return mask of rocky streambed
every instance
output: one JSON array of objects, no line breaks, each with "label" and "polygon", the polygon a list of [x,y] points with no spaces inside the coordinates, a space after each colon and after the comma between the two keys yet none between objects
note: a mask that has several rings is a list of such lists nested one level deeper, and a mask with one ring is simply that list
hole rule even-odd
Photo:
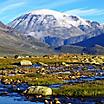
[{"label": "rocky streambed", "polygon": [[[61,61],[62,62],[54,63],[50,63],[42,61],[40,64],[42,64],[41,66],[37,64],[35,64],[31,66],[18,66],[14,68],[14,61],[18,61],[14,59],[12,64],[10,64],[12,60],[8,61],[6,59],[2,61],[0,61],[4,63],[2,65],[1,63],[0,78],[1,79],[0,86],[0,104],[48,104],[96,104],[104,104],[104,96],[103,98],[104,92],[104,68],[103,64],[99,65],[86,64],[82,62],[83,63],[69,63]],[[48,86],[49,89],[51,89],[47,96],[47,94],[48,90],[46,90]],[[3,61],[6,61],[7,65],[5,66],[4,62]],[[47,59],[42,58],[45,60]]]},{"label": "rocky streambed", "polygon": [[[21,83],[13,85],[11,84],[3,84],[1,81],[0,84],[0,103],[3,104],[49,104],[49,102],[52,102],[52,104],[59,104],[57,103],[53,103],[56,98],[60,101],[60,104],[104,104],[104,98],[103,96],[97,97],[71,97],[60,95],[54,95],[50,94],[50,96],[43,96],[40,94],[41,95],[36,94],[36,95],[29,93],[31,94],[23,94],[24,91],[28,90],[29,86],[27,83]],[[62,84],[53,84],[48,87],[52,88],[56,88],[56,89],[64,85]],[[77,83],[70,80],[71,81],[66,83],[72,84],[75,83],[73,84]],[[87,81],[92,81],[87,78],[85,77],[84,78],[83,77],[84,81],[85,79],[86,78],[86,82]],[[99,75],[98,79],[101,80],[101,78],[103,78],[102,76],[100,77]],[[48,103],[45,103],[45,101],[48,101]],[[31,89],[30,93],[32,91]],[[42,94],[44,92],[43,90]]]}]

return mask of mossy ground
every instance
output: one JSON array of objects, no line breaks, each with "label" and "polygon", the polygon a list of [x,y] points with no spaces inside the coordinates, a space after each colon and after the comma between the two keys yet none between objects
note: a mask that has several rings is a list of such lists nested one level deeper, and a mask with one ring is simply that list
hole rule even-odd
[{"label": "mossy ground", "polygon": [[[70,66],[69,70],[73,71],[73,67],[76,68],[75,63],[76,65],[76,62],[78,67],[81,63],[81,66],[86,65],[84,64],[88,63],[92,65],[92,64],[96,64],[97,61],[97,65],[98,66],[94,65],[98,68],[104,69],[103,64],[104,58],[103,56],[99,56],[81,55],[67,55],[63,54],[65,55],[61,55],[43,56],[37,56],[29,58],[25,58],[15,59],[14,57],[10,57],[0,58],[0,72],[2,75],[0,78],[3,80],[7,79],[7,82],[10,82],[10,84],[13,84],[13,82],[18,83],[23,83],[23,82],[27,83],[31,86],[32,85],[43,85],[48,86],[52,84],[63,84],[63,86],[57,89],[53,89],[53,95],[57,95],[74,96],[104,96],[104,80],[90,82],[89,84],[88,82],[84,83],[75,84],[71,85],[65,84],[64,85],[64,79],[65,80],[69,78],[69,74],[52,74],[44,73],[46,74],[38,73],[36,68],[21,67],[17,65],[20,61],[24,59],[26,60],[30,60],[33,64],[41,62],[45,63],[45,64],[53,66],[53,65],[56,66],[56,67],[61,65],[62,67],[62,62],[64,62]],[[87,70],[86,67],[84,71],[83,69],[83,74],[92,76],[95,74],[85,71]],[[7,74],[12,73],[16,74],[14,76],[10,76]],[[76,75],[76,72],[73,74]],[[48,70],[47,67],[46,70]],[[68,64],[71,63],[70,65]],[[14,70],[15,68],[15,72]],[[21,73],[22,71],[22,75]]]},{"label": "mossy ground", "polygon": [[[62,95],[67,96],[82,97],[90,97],[88,96],[93,97],[104,96],[104,80],[100,81],[95,81],[91,83],[86,83],[71,85],[65,85],[58,89],[53,89],[54,93],[54,95]],[[100,83],[102,84],[99,84]]]}]

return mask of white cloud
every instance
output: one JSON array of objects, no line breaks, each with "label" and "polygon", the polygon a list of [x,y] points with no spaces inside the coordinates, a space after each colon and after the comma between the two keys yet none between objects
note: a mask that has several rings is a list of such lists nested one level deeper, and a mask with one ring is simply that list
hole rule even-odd
[{"label": "white cloud", "polygon": [[0,9],[0,14],[8,10],[12,10],[13,9],[21,6],[25,4],[25,2],[19,2],[21,3],[16,3],[6,6],[5,7]]},{"label": "white cloud", "polygon": [[86,16],[97,16],[98,15],[99,16],[104,14],[104,9],[86,9],[81,8],[77,9],[74,9],[67,11],[64,12],[71,15]]}]

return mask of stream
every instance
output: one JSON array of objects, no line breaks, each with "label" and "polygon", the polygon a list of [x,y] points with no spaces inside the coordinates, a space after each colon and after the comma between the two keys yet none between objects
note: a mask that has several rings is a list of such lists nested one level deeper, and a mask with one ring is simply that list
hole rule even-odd
[{"label": "stream", "polygon": [[[104,97],[83,97],[77,98],[62,96],[52,96],[44,98],[37,98],[33,96],[27,96],[29,97],[20,94],[19,91],[19,90],[22,91],[26,90],[29,86],[25,83],[19,84],[15,86],[11,85],[5,85],[1,83],[0,84],[0,104],[44,104],[44,100],[47,99],[49,101],[50,99],[53,100],[57,97],[61,103],[62,104],[104,104]],[[67,80],[63,81],[66,83],[72,84],[79,83],[88,82],[98,80],[104,80],[104,71],[100,70],[95,70],[95,69],[93,70],[89,70],[91,71],[95,71],[96,73],[96,75],[91,77],[85,76],[80,77],[79,79]],[[64,85],[60,84],[54,84],[49,86],[51,88],[58,88]],[[68,71],[64,72],[53,73],[53,74],[66,73],[71,73]],[[13,90],[18,90],[18,92],[17,92]],[[13,74],[9,75],[12,76],[13,76]]]},{"label": "stream", "polygon": [[[44,100],[46,99],[49,100],[51,99],[53,100],[57,97],[56,96],[54,96],[43,98],[36,98],[33,96],[29,96],[29,97],[21,95],[20,93],[14,91],[12,90],[16,90],[19,89],[23,91],[27,89],[28,87],[29,86],[25,83],[20,84],[15,86],[9,85],[5,85],[1,83],[0,84],[0,104],[44,104]],[[104,104],[104,97],[87,97],[81,98],[83,97],[79,98],[68,97],[62,96],[57,96],[58,99],[60,100],[62,104]],[[82,80],[86,81],[99,80],[104,79],[104,76],[96,76],[92,78],[91,76],[91,78],[83,77],[78,80],[81,81]],[[62,86],[62,84],[56,84],[49,86],[52,88],[60,88],[58,87]],[[70,80],[70,82],[68,81],[66,82],[71,83],[75,83],[77,82],[78,84],[78,81],[74,80],[76,81]]]}]

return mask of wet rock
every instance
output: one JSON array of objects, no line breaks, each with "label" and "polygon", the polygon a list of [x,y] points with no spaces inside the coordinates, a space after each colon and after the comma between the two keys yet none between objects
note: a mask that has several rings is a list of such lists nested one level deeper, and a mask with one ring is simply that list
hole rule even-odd
[{"label": "wet rock", "polygon": [[54,104],[61,104],[61,103],[58,98],[55,98],[54,100]]},{"label": "wet rock", "polygon": [[48,87],[44,86],[33,86],[29,87],[26,91],[25,89],[24,94],[36,95],[40,95],[45,96],[52,95],[52,89]]},{"label": "wet rock", "polygon": [[49,102],[50,101],[46,100],[45,99],[44,104],[49,104]]},{"label": "wet rock", "polygon": [[0,96],[4,96],[8,95],[8,92],[0,92]]}]

